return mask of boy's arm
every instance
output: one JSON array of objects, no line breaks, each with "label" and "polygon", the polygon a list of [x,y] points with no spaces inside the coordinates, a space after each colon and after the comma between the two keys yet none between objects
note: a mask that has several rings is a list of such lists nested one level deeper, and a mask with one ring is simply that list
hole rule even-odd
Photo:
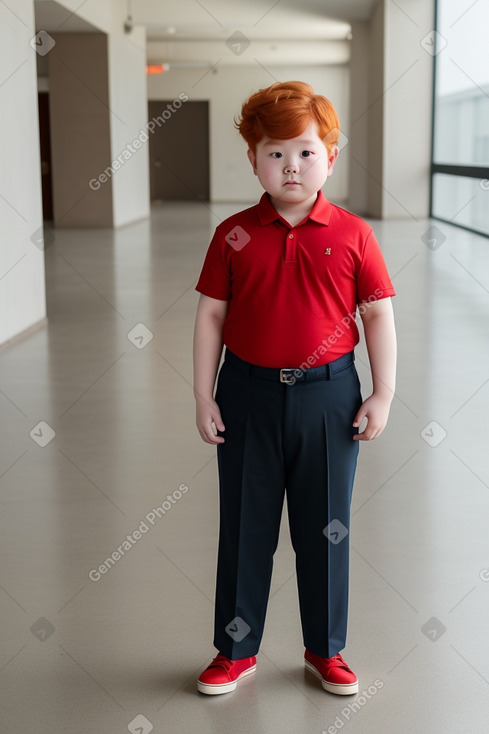
[{"label": "boy's arm", "polygon": [[396,338],[392,303],[390,298],[385,298],[369,304],[362,304],[361,313],[373,382],[373,391],[371,396],[364,401],[355,418],[353,426],[358,427],[364,418],[367,417],[367,426],[362,432],[353,436],[354,440],[371,440],[378,437],[382,432],[387,422],[390,406],[394,395],[395,387],[396,359]]},{"label": "boy's arm", "polygon": [[195,324],[193,354],[194,384],[194,392],[197,412],[196,419],[197,427],[202,438],[206,442],[211,444],[224,443],[224,438],[217,436],[215,430],[224,431],[224,427],[219,408],[213,398],[215,381],[222,351],[222,330],[228,307],[228,301],[218,300],[201,294],[198,305]]}]

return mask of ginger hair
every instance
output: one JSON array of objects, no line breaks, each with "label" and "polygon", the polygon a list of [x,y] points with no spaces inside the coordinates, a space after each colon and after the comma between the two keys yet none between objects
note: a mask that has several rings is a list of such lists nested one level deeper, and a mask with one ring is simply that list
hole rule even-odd
[{"label": "ginger hair", "polygon": [[323,141],[329,152],[338,142],[340,130],[340,122],[334,106],[325,96],[315,94],[313,89],[308,83],[297,81],[277,83],[259,90],[243,103],[240,116],[235,122],[236,127],[252,152],[256,154],[256,145],[265,137],[279,140],[294,138],[301,134],[312,120],[317,123],[319,136]]}]

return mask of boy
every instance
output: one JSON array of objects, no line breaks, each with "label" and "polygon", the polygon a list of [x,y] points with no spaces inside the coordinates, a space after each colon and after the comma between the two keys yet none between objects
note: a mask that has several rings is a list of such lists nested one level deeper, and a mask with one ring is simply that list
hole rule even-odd
[{"label": "boy", "polygon": [[[303,82],[286,82],[259,91],[243,104],[238,130],[249,146],[248,158],[265,192],[257,205],[231,216],[216,228],[196,289],[200,293],[194,337],[194,391],[197,407],[197,426],[203,441],[217,446],[220,487],[220,527],[216,595],[214,644],[220,653],[198,679],[198,691],[209,695],[232,692],[240,680],[256,670],[256,657],[262,636],[285,490],[296,567],[306,667],[319,677],[325,690],[342,695],[358,692],[358,678],[339,654],[346,642],[348,595],[350,506],[359,442],[379,437],[386,424],[394,392],[396,352],[394,322],[390,296],[395,295],[379,246],[369,225],[356,216],[331,204],[320,191],[333,169],[338,153],[339,120],[332,104]],[[354,317],[358,306],[363,322],[373,381],[373,394],[362,402],[353,349],[360,339]],[[214,398],[214,386],[223,344],[227,347]],[[359,434],[359,426],[366,417],[366,428]]]}]

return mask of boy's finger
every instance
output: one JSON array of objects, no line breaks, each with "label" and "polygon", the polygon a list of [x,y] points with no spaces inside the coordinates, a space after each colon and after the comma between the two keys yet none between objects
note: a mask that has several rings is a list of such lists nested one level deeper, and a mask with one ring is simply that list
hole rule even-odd
[{"label": "boy's finger", "polygon": [[370,425],[370,430],[367,425],[363,432],[359,433],[354,436],[354,440],[370,441],[376,439],[381,434],[383,430],[383,426],[379,426],[375,427]]},{"label": "boy's finger", "polygon": [[225,439],[219,436],[216,436],[211,432],[204,430],[202,436],[203,440],[208,443],[212,445],[215,445],[219,443],[223,443]]},{"label": "boy's finger", "polygon": [[223,443],[225,439],[219,436],[214,433],[210,425],[204,425],[200,428],[199,426],[199,432],[201,437],[204,442],[214,445],[218,443]]},{"label": "boy's finger", "polygon": [[213,434],[211,434],[211,435],[209,438],[209,443],[216,444],[224,443],[224,438]]},{"label": "boy's finger", "polygon": [[357,428],[361,423],[364,418],[367,414],[368,413],[361,408],[355,417],[355,418],[352,425]]},{"label": "boy's finger", "polygon": [[221,416],[220,411],[216,412],[211,418],[212,421],[215,425],[219,431],[224,431],[225,427]]},{"label": "boy's finger", "polygon": [[368,429],[365,429],[361,432],[359,432],[353,435],[353,440],[358,441],[362,440],[367,440],[367,436],[366,431]]},{"label": "boy's finger", "polygon": [[358,434],[354,435],[353,439],[359,441],[367,441],[371,440],[372,436],[372,433],[367,431],[367,429],[364,430],[364,431]]}]

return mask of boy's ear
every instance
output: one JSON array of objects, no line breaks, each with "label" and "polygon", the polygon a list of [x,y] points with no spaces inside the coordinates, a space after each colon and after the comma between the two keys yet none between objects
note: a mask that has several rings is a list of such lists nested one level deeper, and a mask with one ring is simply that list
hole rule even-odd
[{"label": "boy's ear", "polygon": [[248,158],[252,166],[254,174],[257,175],[256,162],[256,154],[250,149],[249,148],[247,152]]},{"label": "boy's ear", "polygon": [[339,147],[335,144],[328,153],[328,171],[327,176],[331,176],[333,172],[334,165],[338,157],[339,151]]}]

